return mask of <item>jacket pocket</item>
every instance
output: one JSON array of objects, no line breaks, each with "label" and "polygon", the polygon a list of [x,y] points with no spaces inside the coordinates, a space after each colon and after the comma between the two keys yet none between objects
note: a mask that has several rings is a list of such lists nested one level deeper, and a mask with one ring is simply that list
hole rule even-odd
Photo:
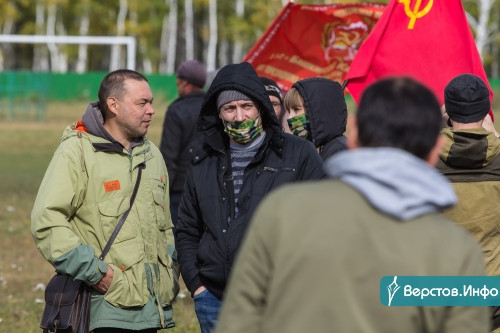
[{"label": "jacket pocket", "polygon": [[[107,241],[111,235],[119,221],[122,215],[129,207],[130,202],[128,197],[118,197],[107,200],[98,203],[98,207],[100,215],[100,223],[105,240]],[[124,223],[113,244],[136,238],[140,233],[136,225],[133,214],[129,214],[125,223]]]},{"label": "jacket pocket", "polygon": [[157,225],[160,230],[165,230],[171,227],[170,218],[170,212],[165,195],[166,184],[162,177],[158,178],[149,178],[152,185],[152,193],[155,210]]},{"label": "jacket pocket", "polygon": [[143,247],[140,242],[127,242],[120,244],[113,244],[109,254],[109,260],[114,271],[113,279],[108,291],[104,296],[105,300],[117,307],[124,307],[143,306],[149,301],[149,292],[147,288],[146,272],[144,266],[144,260]]},{"label": "jacket pocket", "polygon": [[170,305],[175,299],[179,291],[179,273],[177,265],[168,254],[167,251],[167,244],[165,243],[159,242],[158,254],[159,260],[158,266],[159,276],[160,301],[162,306]]},{"label": "jacket pocket", "polygon": [[170,208],[166,206],[165,196],[163,192],[158,191],[154,190],[153,193],[153,199],[155,207],[155,211],[157,223],[159,230],[163,231],[170,227],[166,216],[170,216],[170,212],[165,210]]}]

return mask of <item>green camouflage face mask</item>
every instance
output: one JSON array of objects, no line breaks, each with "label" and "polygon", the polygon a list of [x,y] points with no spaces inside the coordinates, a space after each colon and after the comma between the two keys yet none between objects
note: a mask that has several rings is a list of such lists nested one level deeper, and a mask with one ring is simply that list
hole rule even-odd
[{"label": "green camouflage face mask", "polygon": [[307,139],[309,136],[309,131],[310,127],[308,119],[306,114],[304,113],[288,119],[287,120],[288,125],[293,134],[302,138]]},{"label": "green camouflage face mask", "polygon": [[252,119],[248,119],[241,122],[235,121],[234,122],[225,120],[223,118],[223,121],[225,128],[224,130],[236,143],[244,145],[250,142],[258,136],[260,135],[263,129],[260,115],[258,115]]}]

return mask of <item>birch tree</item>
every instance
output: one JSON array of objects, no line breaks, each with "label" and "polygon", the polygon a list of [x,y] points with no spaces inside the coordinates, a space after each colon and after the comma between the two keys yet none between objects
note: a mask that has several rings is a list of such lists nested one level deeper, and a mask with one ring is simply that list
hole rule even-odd
[{"label": "birch tree", "polygon": [[[167,71],[167,64],[168,42],[168,30],[169,14],[165,13],[162,24],[160,40],[160,57],[159,72],[162,73],[166,73]],[[166,0],[166,1],[168,5],[168,0]]]},{"label": "birch tree", "polygon": [[[242,42],[238,36],[236,36],[234,44],[232,62],[234,63],[240,63],[243,57],[243,46]],[[235,13],[237,21],[245,19],[244,18],[245,9],[244,4],[244,0],[236,0],[235,7]]]},{"label": "birch tree", "polygon": [[[46,35],[49,36],[55,36],[56,17],[57,13],[57,4],[53,2],[48,4],[47,12]],[[58,45],[54,43],[46,43],[49,50],[50,56],[50,67],[52,71],[59,72],[59,52]]]},{"label": "birch tree", "polygon": [[[88,0],[83,3],[82,14],[80,18],[79,29],[79,36],[88,36],[90,17],[89,19],[90,12],[90,8]],[[77,73],[83,73],[87,71],[88,46],[85,44],[80,44],[78,48],[78,57],[75,69]]]},{"label": "birch tree", "polygon": [[[68,70],[68,55],[66,50],[67,46],[62,45],[61,47],[58,47],[58,58],[57,71],[61,73],[66,73]],[[60,20],[56,20],[56,34],[59,35],[64,35],[62,36],[68,35],[64,24],[62,12],[60,15],[56,15],[56,18],[60,16]],[[56,12],[62,8],[59,4],[57,7],[56,5]]]},{"label": "birch tree", "polygon": [[[0,29],[1,33],[5,34],[9,34],[13,33],[14,29],[15,6],[12,0],[7,2],[1,3],[2,15],[3,23]],[[5,55],[9,58],[8,54],[12,54],[12,44],[5,44],[0,46],[0,71],[4,71]]]},{"label": "birch tree", "polygon": [[194,15],[193,0],[185,0],[185,4],[184,8],[185,14],[185,33],[186,55],[186,59],[189,60],[194,59]]},{"label": "birch tree", "polygon": [[209,0],[209,39],[207,51],[207,71],[214,71],[216,68],[216,56],[218,36],[217,37],[218,32],[217,19],[217,4],[216,0]]},{"label": "birch tree", "polygon": [[168,30],[168,43],[167,50],[166,69],[166,73],[171,74],[175,73],[175,68],[177,37],[177,26],[178,16],[177,11],[178,9],[177,0],[166,0],[169,7]]},{"label": "birch tree", "polygon": [[[49,71],[50,67],[47,49],[45,45],[36,44],[34,45],[33,62],[33,71]],[[35,24],[36,34],[45,34],[45,4],[41,2],[37,2],[36,9],[36,13]]]},{"label": "birch tree", "polygon": [[480,55],[482,60],[484,55],[486,45],[490,42],[490,37],[492,32],[489,28],[489,19],[491,10],[494,0],[478,0],[478,7],[479,11],[478,20],[474,19],[471,15],[468,15],[468,20],[472,27],[476,32],[475,42]]},{"label": "birch tree", "polygon": [[[125,23],[127,15],[128,9],[128,4],[127,0],[119,0],[119,11],[117,17],[116,36],[124,36],[125,32]],[[110,71],[112,71],[120,68],[122,64],[121,49],[121,45],[113,45],[111,50],[110,67]]]}]

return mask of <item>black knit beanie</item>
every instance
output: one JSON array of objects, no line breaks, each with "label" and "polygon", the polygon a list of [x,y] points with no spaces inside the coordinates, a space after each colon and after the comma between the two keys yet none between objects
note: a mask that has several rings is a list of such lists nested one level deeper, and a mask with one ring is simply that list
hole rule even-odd
[{"label": "black knit beanie", "polygon": [[275,81],[267,77],[265,77],[261,76],[260,79],[263,84],[264,84],[267,94],[270,95],[277,97],[280,101],[282,104],[283,100],[283,95],[281,90]]},{"label": "black knit beanie", "polygon": [[450,119],[459,123],[471,123],[476,122],[482,119],[487,115],[491,108],[490,101],[490,93],[484,81],[478,76],[471,74],[462,74],[452,79],[445,88],[444,93],[444,99],[446,112],[450,118]]}]

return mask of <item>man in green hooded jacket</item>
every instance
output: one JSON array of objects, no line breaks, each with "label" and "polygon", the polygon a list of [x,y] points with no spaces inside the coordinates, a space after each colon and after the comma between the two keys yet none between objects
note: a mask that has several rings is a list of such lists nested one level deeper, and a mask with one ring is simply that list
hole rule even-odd
[{"label": "man in green hooded jacket", "polygon": [[[83,281],[93,287],[91,309],[90,330],[96,333],[123,332],[155,332],[159,329],[174,326],[171,305],[178,291],[178,275],[169,206],[167,170],[159,149],[145,137],[154,114],[152,94],[147,79],[139,73],[129,70],[118,70],[108,74],[101,83],[98,102],[90,103],[81,119],[64,131],[61,142],[52,159],[41,184],[31,215],[31,229],[37,248],[58,272],[71,275],[75,279]],[[122,214],[128,209],[139,168],[143,168],[141,182],[131,210],[104,260],[98,258],[116,226]]]},{"label": "man in green hooded jacket", "polygon": [[[458,198],[458,204],[445,212],[447,216],[470,231],[482,247],[487,275],[500,276],[500,207],[498,203],[500,199],[500,140],[493,132],[483,128],[483,122],[491,109],[489,89],[479,76],[471,74],[461,74],[452,79],[445,88],[444,93],[445,109],[452,127],[443,129],[442,133],[446,140],[441,156],[436,167],[451,181]],[[500,307],[494,307],[493,325],[495,329],[500,327]]]}]

